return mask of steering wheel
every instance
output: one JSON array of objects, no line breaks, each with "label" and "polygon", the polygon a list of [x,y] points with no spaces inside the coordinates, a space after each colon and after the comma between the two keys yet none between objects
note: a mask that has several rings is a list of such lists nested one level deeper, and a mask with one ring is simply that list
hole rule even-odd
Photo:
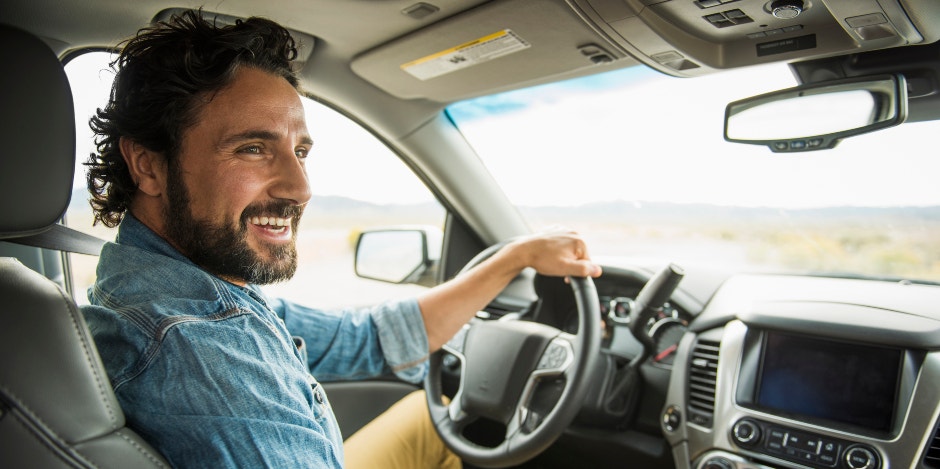
[{"label": "steering wheel", "polygon": [[[442,349],[431,355],[429,371],[425,384],[430,415],[437,431],[446,445],[466,462],[482,467],[503,467],[520,464],[541,453],[555,441],[576,416],[591,385],[602,333],[597,295],[592,278],[568,278],[579,320],[578,333],[573,335],[547,325],[523,320],[473,320],[454,336]],[[485,418],[505,425],[506,429],[502,442],[493,447],[478,445],[462,435],[466,427],[481,418]],[[533,397],[540,379],[564,377],[564,386],[554,406],[544,416],[533,410]],[[462,372],[460,385],[449,405],[443,402],[441,380],[444,351],[459,359]],[[460,272],[465,272],[489,257],[508,242],[502,242],[487,248],[468,263]]]}]

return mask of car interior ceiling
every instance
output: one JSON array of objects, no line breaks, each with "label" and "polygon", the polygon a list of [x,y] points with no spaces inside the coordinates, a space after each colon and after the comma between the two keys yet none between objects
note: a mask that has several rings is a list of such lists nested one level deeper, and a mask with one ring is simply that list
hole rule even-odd
[{"label": "car interior ceiling", "polygon": [[[386,127],[391,135],[405,135],[447,103],[476,96],[642,64],[678,78],[700,76],[725,69],[778,61],[803,60],[890,48],[908,44],[930,44],[940,39],[939,27],[930,20],[940,14],[935,1],[810,2],[799,18],[810,45],[782,44],[756,55],[751,51],[755,41],[739,30],[773,30],[784,21],[767,15],[737,24],[704,22],[702,13],[726,11],[717,7],[706,11],[692,2],[644,2],[636,6],[620,0],[576,0],[474,1],[433,4],[437,11],[424,17],[406,13],[409,2],[355,2],[343,6],[343,13],[357,16],[366,27],[350,30],[330,18],[333,11],[329,1],[306,1],[302,7],[289,2],[260,9],[253,2],[229,1],[224,12],[218,12],[223,19],[258,14],[276,19],[295,31],[304,47],[304,85],[312,94],[327,99],[335,92],[343,96],[345,106],[365,120],[372,121],[370,113],[393,112],[400,118],[383,121],[376,115],[373,123]],[[167,9],[158,2],[142,2],[136,9],[109,8],[110,21],[106,24],[93,10],[42,0],[8,13],[28,24],[50,8],[67,11],[69,16],[83,21],[53,23],[36,21],[34,31],[44,37],[59,55],[85,47],[106,47],[151,21],[165,18],[178,9]],[[504,30],[509,30],[531,45],[524,56],[518,55],[434,80],[419,80],[400,66],[414,60]],[[889,20],[872,25],[860,20],[876,14]],[[84,42],[58,40],[59,35],[81,38]],[[544,23],[554,25],[549,31],[542,30]],[[284,13],[292,8],[300,8],[299,13]],[[847,19],[859,27],[848,27]]]}]

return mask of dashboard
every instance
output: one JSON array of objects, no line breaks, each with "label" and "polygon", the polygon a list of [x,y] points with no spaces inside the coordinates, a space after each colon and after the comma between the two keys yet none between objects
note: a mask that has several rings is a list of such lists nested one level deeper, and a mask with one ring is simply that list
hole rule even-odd
[{"label": "dashboard", "polygon": [[[603,262],[604,275],[595,280],[600,310],[606,322],[601,351],[604,380],[585,400],[582,411],[561,440],[560,449],[539,460],[550,468],[555,460],[572,454],[591,467],[624,467],[616,461],[631,460],[629,467],[684,469],[940,469],[940,287],[902,282],[790,275],[734,274],[689,269],[661,311],[645,320],[639,339],[620,323],[645,283],[655,275],[655,269]],[[536,279],[535,288],[542,306],[530,311],[532,319],[575,334],[574,305],[566,302],[571,289],[556,280]],[[643,333],[652,345],[644,352]]]},{"label": "dashboard", "polygon": [[846,469],[939,468],[940,440],[935,441],[940,401],[940,287],[872,281],[773,275],[751,275],[730,277],[691,324],[678,345],[660,423],[679,469],[838,468]]}]

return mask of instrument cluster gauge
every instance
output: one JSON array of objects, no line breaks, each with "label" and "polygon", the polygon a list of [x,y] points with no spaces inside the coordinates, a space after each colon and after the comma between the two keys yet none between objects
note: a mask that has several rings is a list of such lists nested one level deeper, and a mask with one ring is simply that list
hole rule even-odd
[{"label": "instrument cluster gauge", "polygon": [[688,329],[688,322],[679,315],[678,311],[666,303],[662,311],[649,321],[647,333],[655,346],[650,360],[655,365],[671,369],[679,342]]}]

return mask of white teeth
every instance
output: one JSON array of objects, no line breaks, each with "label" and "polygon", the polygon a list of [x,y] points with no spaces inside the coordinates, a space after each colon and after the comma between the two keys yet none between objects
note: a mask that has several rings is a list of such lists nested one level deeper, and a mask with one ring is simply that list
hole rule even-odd
[{"label": "white teeth", "polygon": [[290,226],[291,218],[264,217],[251,217],[248,221],[252,224],[262,226],[270,226],[279,227]]}]

